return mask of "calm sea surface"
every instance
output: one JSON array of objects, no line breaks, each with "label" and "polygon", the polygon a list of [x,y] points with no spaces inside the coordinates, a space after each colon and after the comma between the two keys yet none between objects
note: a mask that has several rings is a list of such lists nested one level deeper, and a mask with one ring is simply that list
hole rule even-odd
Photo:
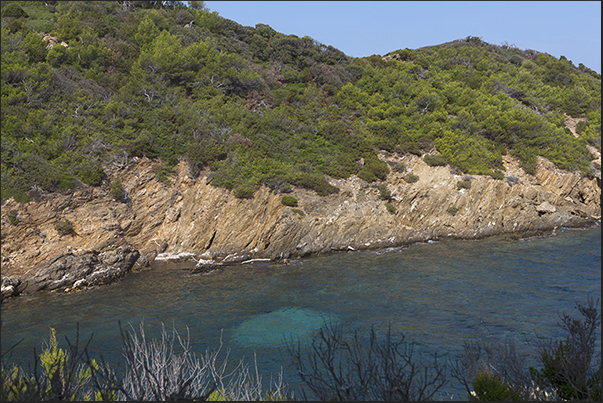
[{"label": "calm sea surface", "polygon": [[[123,364],[118,323],[138,329],[143,322],[147,338],[157,337],[163,323],[167,330],[176,329],[183,336],[189,328],[192,345],[199,353],[217,346],[221,336],[232,360],[244,357],[251,362],[255,352],[259,369],[266,379],[282,370],[285,380],[295,389],[301,385],[283,344],[285,337],[293,336],[307,342],[326,320],[343,324],[346,329],[386,329],[390,323],[393,332],[405,335],[407,341],[416,343],[415,351],[426,356],[438,355],[451,359],[458,356],[465,341],[513,341],[531,351],[527,341],[537,337],[559,337],[564,334],[557,325],[561,312],[576,313],[575,303],[585,303],[587,296],[601,298],[601,228],[597,227],[584,230],[558,230],[556,235],[516,240],[497,238],[475,241],[444,241],[370,252],[358,251],[294,260],[288,264],[256,263],[224,267],[207,274],[190,275],[187,270],[192,264],[162,263],[145,272],[131,274],[116,284],[73,294],[48,293],[20,297],[1,306],[1,351],[22,340],[10,358],[25,367],[33,362],[32,353],[34,347],[39,351],[43,341],[49,339],[49,327],[55,328],[59,337],[74,340],[78,324],[81,341],[93,336],[89,350],[93,357],[103,357],[118,366]],[[463,393],[451,385],[442,399],[464,399]]]}]

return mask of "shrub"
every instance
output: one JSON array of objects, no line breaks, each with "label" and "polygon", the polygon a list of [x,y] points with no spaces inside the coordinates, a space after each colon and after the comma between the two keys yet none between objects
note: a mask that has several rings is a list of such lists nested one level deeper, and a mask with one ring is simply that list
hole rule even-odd
[{"label": "shrub", "polygon": [[286,195],[282,197],[281,202],[283,205],[292,207],[296,207],[298,206],[298,202],[296,198],[292,196],[290,196]]},{"label": "shrub", "polygon": [[158,181],[162,182],[167,185],[171,185],[171,181],[169,177],[170,176],[174,174],[174,167],[171,167],[168,163],[164,162],[162,162],[162,163],[154,167],[153,170],[155,173]]},{"label": "shrub", "polygon": [[588,400],[601,401],[601,368],[600,355],[596,351],[597,339],[600,334],[601,317],[598,310],[599,300],[595,300],[589,297],[586,305],[576,304],[578,311],[582,315],[582,319],[573,318],[564,313],[561,317],[560,326],[569,333],[565,339],[553,340],[543,345],[540,350],[541,369],[530,368],[530,372],[533,378],[541,388],[552,387],[556,390],[562,400]]},{"label": "shrub", "polygon": [[520,159],[520,167],[523,168],[526,173],[533,175],[536,173],[537,165],[537,151],[532,147],[519,147],[513,150],[512,155]]},{"label": "shrub", "polygon": [[120,202],[123,201],[124,197],[124,189],[122,184],[120,180],[116,180],[112,181],[110,185],[110,189],[109,193],[111,197],[112,198],[116,201]]},{"label": "shrub", "polygon": [[18,4],[14,3],[9,3],[3,8],[1,13],[2,17],[7,18],[24,18],[28,17],[28,15]]},{"label": "shrub", "polygon": [[240,199],[252,199],[254,196],[255,190],[252,186],[248,185],[242,185],[238,187],[237,187],[233,190],[234,192],[235,197],[239,198]]},{"label": "shrub", "polygon": [[404,177],[404,180],[408,183],[414,183],[418,181],[420,176],[410,173]]},{"label": "shrub", "polygon": [[339,188],[328,183],[324,177],[309,173],[301,173],[294,182],[295,185],[308,189],[314,190],[318,195],[323,196],[339,192]]},{"label": "shrub", "polygon": [[88,349],[89,341],[82,346],[78,333],[74,343],[67,339],[68,349],[60,348],[54,331],[51,327],[51,341],[41,354],[32,374],[27,374],[18,366],[8,367],[2,364],[0,389],[2,401],[39,401],[56,400],[79,401],[123,401],[222,400],[226,401],[291,400],[287,387],[281,380],[271,381],[269,389],[264,392],[259,374],[249,370],[249,365],[241,360],[233,369],[225,370],[231,366],[228,353],[224,357],[221,347],[197,356],[191,348],[189,338],[180,336],[176,330],[169,334],[162,326],[160,338],[147,340],[142,323],[139,335],[133,327],[130,331],[123,331],[120,322],[119,326],[123,344],[123,356],[126,361],[125,373],[116,373],[108,364],[99,365],[90,356]]},{"label": "shrub", "polygon": [[304,216],[305,214],[303,210],[298,208],[293,208],[292,211],[299,215]]},{"label": "shrub", "polygon": [[491,375],[486,372],[480,372],[473,381],[472,383],[474,391],[468,395],[468,400],[487,401],[517,401],[522,400],[520,395],[511,388],[509,384],[503,381],[496,375]]},{"label": "shrub", "polygon": [[8,214],[7,215],[8,219],[11,224],[17,226],[20,220],[18,214],[19,213],[15,210],[10,210]]},{"label": "shrub", "polygon": [[405,164],[401,162],[402,163],[395,164],[393,168],[394,171],[400,173],[405,173],[407,168],[406,168]]},{"label": "shrub", "polygon": [[391,193],[385,184],[380,184],[376,186],[380,193],[380,199],[385,200],[391,200],[392,198]]},{"label": "shrub", "polygon": [[504,174],[499,170],[494,170],[490,173],[490,177],[497,180],[501,180],[504,178]]},{"label": "shrub", "polygon": [[457,189],[470,189],[471,187],[471,181],[469,180],[461,180],[457,182]]},{"label": "shrub", "polygon": [[357,176],[368,182],[373,182],[377,180],[385,180],[389,171],[389,166],[384,162],[380,160],[375,156],[371,156],[366,158],[365,163],[360,170]]},{"label": "shrub", "polygon": [[105,175],[104,171],[101,165],[97,164],[98,165],[85,165],[80,168],[79,173],[79,177],[82,182],[91,186],[97,186],[101,184],[102,180]]},{"label": "shrub", "polygon": [[72,222],[67,219],[63,219],[63,220],[55,222],[54,227],[57,232],[60,236],[72,234],[74,230]]},{"label": "shrub", "polygon": [[386,204],[385,202],[385,206],[389,213],[395,214],[397,211],[396,207],[391,203],[387,202]]},{"label": "shrub", "polygon": [[423,158],[424,161],[430,166],[445,166],[448,164],[447,163],[446,159],[442,156],[438,154],[436,155],[426,154]]}]

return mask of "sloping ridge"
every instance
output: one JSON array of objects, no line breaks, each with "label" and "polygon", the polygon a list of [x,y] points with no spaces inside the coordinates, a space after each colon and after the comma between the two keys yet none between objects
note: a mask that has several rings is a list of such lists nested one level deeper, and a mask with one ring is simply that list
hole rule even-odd
[{"label": "sloping ridge", "polygon": [[[392,169],[384,183],[391,194],[388,209],[376,186],[355,177],[330,182],[341,189],[338,194],[323,197],[296,187],[290,195],[298,199],[298,208],[287,207],[281,203],[282,196],[262,186],[251,199],[237,199],[230,191],[211,186],[205,175],[195,180],[188,175],[185,162],[181,164],[171,186],[158,181],[153,173],[154,162],[147,159],[136,160],[124,169],[110,173],[112,179],[119,178],[130,196],[125,203],[111,200],[106,189],[90,188],[68,194],[48,194],[24,205],[9,199],[2,208],[2,276],[11,279],[14,284],[26,283],[58,256],[69,253],[78,256],[115,250],[128,246],[138,250],[141,257],[129,270],[143,269],[158,256],[189,256],[201,266],[240,262],[255,259],[282,260],[302,256],[340,251],[392,247],[431,239],[452,238],[472,239],[502,234],[520,235],[553,230],[558,227],[584,227],[600,222],[601,208],[600,170],[595,178],[582,177],[579,173],[560,170],[540,156],[536,175],[526,174],[513,157],[505,156],[506,179],[498,180],[486,176],[454,174],[448,166],[431,167],[415,155],[384,155],[379,157],[393,166],[402,162],[408,169],[402,174]],[[64,219],[72,221],[75,233],[58,235],[54,222]],[[420,177],[417,182],[407,183],[404,178],[408,172]],[[17,213],[18,225],[11,224],[7,216],[10,211]],[[67,284],[63,287],[70,290],[74,284]]]}]

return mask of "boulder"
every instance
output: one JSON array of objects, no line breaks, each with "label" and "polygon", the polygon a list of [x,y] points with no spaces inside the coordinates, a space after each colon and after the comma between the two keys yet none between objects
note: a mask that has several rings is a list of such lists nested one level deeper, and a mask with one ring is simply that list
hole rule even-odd
[{"label": "boulder", "polygon": [[18,295],[21,290],[22,282],[18,279],[12,279],[3,275],[1,278],[1,296],[0,300],[2,301],[8,298]]},{"label": "boulder", "polygon": [[48,262],[39,265],[24,275],[23,281],[27,283],[24,292],[34,292],[44,290],[68,290],[76,288],[95,286],[113,283],[121,278],[131,270],[140,255],[136,249],[129,245],[124,245],[111,250],[100,253],[96,251],[89,251],[76,255],[72,253],[61,254]]}]

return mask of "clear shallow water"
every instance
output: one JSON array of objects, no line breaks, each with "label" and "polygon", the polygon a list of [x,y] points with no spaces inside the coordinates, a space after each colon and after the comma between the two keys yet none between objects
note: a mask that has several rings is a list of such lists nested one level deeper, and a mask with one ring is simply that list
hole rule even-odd
[{"label": "clear shallow water", "polygon": [[[59,336],[74,340],[78,324],[81,340],[93,336],[90,348],[93,357],[103,356],[109,361],[123,363],[118,324],[138,326],[144,321],[147,338],[158,336],[162,322],[169,331],[173,326],[183,335],[189,328],[193,347],[200,352],[218,345],[220,336],[233,358],[257,356],[259,370],[267,378],[283,369],[284,379],[294,387],[301,386],[282,341],[290,335],[308,341],[325,320],[342,323],[346,329],[385,329],[391,324],[392,332],[405,334],[407,341],[417,343],[417,352],[453,358],[461,351],[463,342],[476,340],[499,341],[510,339],[527,348],[526,340],[537,336],[558,337],[563,334],[557,325],[560,312],[576,313],[575,303],[586,303],[586,295],[601,298],[601,229],[597,229],[559,231],[555,236],[522,240],[490,239],[475,241],[447,241],[413,245],[407,248],[366,252],[349,252],[297,260],[287,264],[259,263],[225,267],[208,274],[189,275],[182,264],[159,264],[150,271],[132,274],[116,284],[69,295],[51,293],[20,297],[2,305],[1,351],[23,339],[11,357],[24,366],[32,362],[32,350],[49,338],[49,327],[55,328]],[[449,388],[449,392],[463,400],[463,395]]]}]

